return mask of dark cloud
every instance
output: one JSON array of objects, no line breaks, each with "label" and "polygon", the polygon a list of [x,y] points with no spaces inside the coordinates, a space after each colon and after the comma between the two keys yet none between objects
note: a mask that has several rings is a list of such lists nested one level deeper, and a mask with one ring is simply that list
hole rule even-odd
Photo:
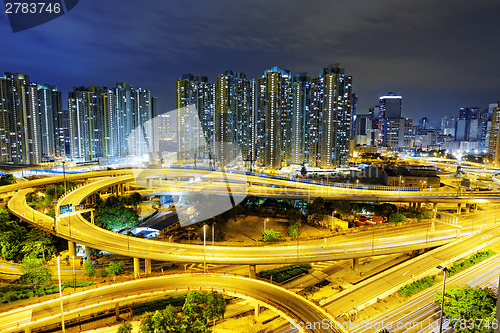
[{"label": "dark cloud", "polygon": [[180,74],[188,72],[199,75],[208,75],[214,81],[217,74],[229,69],[245,72],[252,77],[260,76],[265,69],[276,65],[294,71],[316,75],[321,68],[329,63],[340,62],[354,78],[354,88],[360,98],[360,112],[377,103],[378,96],[389,91],[396,91],[404,96],[404,115],[417,118],[427,114],[435,122],[444,114],[456,114],[459,106],[476,105],[482,107],[500,99],[500,33],[497,21],[500,4],[497,0],[468,1],[392,0],[322,0],[302,1],[296,0],[210,1],[188,0],[181,1],[83,0],[68,14],[44,25],[12,35],[5,16],[0,17],[1,40],[4,47],[0,57],[3,71],[21,71],[29,73],[34,81],[53,83],[66,90],[73,85],[109,85],[123,81],[152,89],[159,98],[163,112],[175,107],[174,81]]}]

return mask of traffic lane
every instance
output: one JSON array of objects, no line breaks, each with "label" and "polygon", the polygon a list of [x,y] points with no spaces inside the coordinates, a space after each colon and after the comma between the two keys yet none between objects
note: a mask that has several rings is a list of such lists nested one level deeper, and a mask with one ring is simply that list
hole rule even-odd
[{"label": "traffic lane", "polygon": [[[255,299],[264,301],[283,310],[302,322],[307,323],[320,323],[325,319],[329,321],[334,319],[311,302],[298,295],[279,286],[258,280],[231,275],[211,274],[182,274],[127,282],[94,289],[63,297],[63,304],[65,311],[80,309],[85,306],[128,296],[165,290],[174,291],[184,289],[197,290],[201,288],[206,290],[217,289],[235,292]],[[55,315],[60,311],[59,303],[57,299],[50,302],[36,306],[33,310],[33,320],[38,320]],[[340,330],[321,327],[317,327],[311,332],[336,332]]]}]

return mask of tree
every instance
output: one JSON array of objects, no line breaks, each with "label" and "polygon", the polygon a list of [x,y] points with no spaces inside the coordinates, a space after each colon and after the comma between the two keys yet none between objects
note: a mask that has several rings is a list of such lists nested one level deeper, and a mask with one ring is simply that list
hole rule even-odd
[{"label": "tree", "polygon": [[55,250],[52,238],[46,233],[42,231],[37,229],[33,229],[27,233],[23,242],[22,243],[21,253],[25,256],[27,255],[37,257],[37,258],[42,257],[44,260],[51,257]]},{"label": "tree", "polygon": [[268,242],[277,241],[281,238],[281,234],[277,231],[273,229],[267,229],[262,232],[262,237],[263,241]]},{"label": "tree", "polygon": [[306,211],[308,215],[313,213],[320,214],[326,214],[328,213],[326,209],[326,204],[325,200],[321,197],[316,197],[313,202],[307,206]]},{"label": "tree", "polygon": [[96,275],[94,265],[92,263],[88,262],[84,262],[83,266],[85,273],[92,277]]},{"label": "tree", "polygon": [[23,240],[27,232],[27,230],[16,222],[7,220],[10,214],[6,214],[0,210],[0,256],[7,260],[22,261],[22,255],[21,250],[23,246]]},{"label": "tree", "polygon": [[124,269],[124,266],[122,262],[110,262],[106,269],[106,272],[110,274],[117,275],[122,274]]},{"label": "tree", "polygon": [[117,333],[132,333],[132,324],[130,322],[126,321],[122,323],[121,323],[118,328]]},{"label": "tree", "polygon": [[307,174],[307,170],[305,166],[302,166],[301,170],[300,172],[302,176],[306,176]]},{"label": "tree", "polygon": [[292,222],[289,227],[288,232],[289,237],[294,238],[294,239],[298,237],[299,234],[300,222]]},{"label": "tree", "polygon": [[[477,287],[473,288],[467,287],[451,287],[446,290],[444,304],[444,315],[449,319],[451,323],[460,333],[487,332],[493,332],[492,322],[494,323],[496,312],[496,297],[494,293],[491,289],[482,289]],[[441,304],[442,300],[442,293],[436,293],[435,302]],[[479,323],[478,318],[482,318],[481,327],[478,327]],[[468,324],[474,321],[474,327]]]},{"label": "tree", "polygon": [[401,222],[406,220],[406,216],[400,213],[395,213],[391,215],[389,219],[389,222]]},{"label": "tree", "polygon": [[51,280],[51,271],[43,265],[42,259],[30,256],[25,256],[27,257],[23,258],[22,265],[23,274],[20,278],[21,283],[26,284],[31,284],[37,289],[41,285]]},{"label": "tree", "polygon": [[16,183],[16,179],[13,175],[9,173],[10,174],[6,174],[0,177],[0,186],[13,184]]}]

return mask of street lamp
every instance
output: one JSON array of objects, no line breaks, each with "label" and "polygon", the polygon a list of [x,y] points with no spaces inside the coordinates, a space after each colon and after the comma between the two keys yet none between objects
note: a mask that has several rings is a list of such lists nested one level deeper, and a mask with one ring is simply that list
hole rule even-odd
[{"label": "street lamp", "polygon": [[267,223],[269,219],[267,218],[265,219],[264,220],[264,231],[267,230]]},{"label": "street lamp", "polygon": [[437,268],[443,271],[443,282],[442,301],[440,315],[440,326],[439,333],[442,333],[443,323],[443,315],[445,296],[445,290],[446,276],[446,272],[448,272],[448,270],[447,268],[440,265],[439,265],[435,268]]},{"label": "street lamp", "polygon": [[204,273],[206,273],[206,224],[204,224],[203,227],[204,246],[204,264],[203,262],[204,268]]},{"label": "street lamp", "polygon": [[60,256],[57,256],[57,260],[58,276],[59,289],[60,299],[60,304],[61,318],[62,332],[65,333],[64,313],[63,309],[62,290],[61,282],[60,263]]},{"label": "street lamp", "polygon": [[72,256],[73,266],[73,275],[74,289],[76,292],[76,281],[75,266],[75,256]]},{"label": "street lamp", "polygon": [[64,194],[66,194],[66,187],[65,172],[65,161],[62,161],[63,169],[63,178],[64,190]]}]

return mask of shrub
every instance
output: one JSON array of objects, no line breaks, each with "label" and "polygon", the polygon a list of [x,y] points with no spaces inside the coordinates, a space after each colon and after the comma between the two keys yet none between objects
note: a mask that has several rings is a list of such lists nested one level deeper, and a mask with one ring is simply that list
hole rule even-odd
[{"label": "shrub", "polygon": [[399,289],[398,293],[402,296],[410,296],[419,292],[432,286],[436,283],[436,279],[432,276],[428,276],[407,285]]},{"label": "shrub", "polygon": [[496,253],[490,250],[485,251],[479,252],[473,255],[468,258],[463,260],[456,263],[448,269],[448,274],[451,276],[458,273],[483,260],[495,254]]},{"label": "shrub", "polygon": [[259,272],[257,276],[265,279],[274,281],[280,283],[300,275],[303,274],[308,273],[309,269],[311,269],[311,265],[307,264],[297,264],[295,265],[287,266],[272,270],[268,270]]},{"label": "shrub", "polygon": [[92,263],[88,262],[84,262],[83,266],[84,270],[88,275],[92,277],[96,275],[94,265]]},{"label": "shrub", "polygon": [[263,231],[262,236],[263,241],[268,242],[278,241],[281,238],[281,234],[277,231],[273,229],[268,229]]},{"label": "shrub", "polygon": [[300,224],[297,222],[292,222],[289,227],[288,232],[289,237],[293,238],[297,238],[299,234],[299,232]]},{"label": "shrub", "polygon": [[132,331],[132,324],[130,322],[126,321],[121,324],[120,324],[118,328],[117,333],[131,333]]},{"label": "shrub", "polygon": [[389,219],[389,222],[401,222],[406,220],[406,216],[400,213],[395,213],[391,215]]},{"label": "shrub", "polygon": [[123,263],[121,262],[112,262],[107,266],[106,271],[107,273],[115,275],[119,275],[119,274],[123,273],[124,267]]}]

